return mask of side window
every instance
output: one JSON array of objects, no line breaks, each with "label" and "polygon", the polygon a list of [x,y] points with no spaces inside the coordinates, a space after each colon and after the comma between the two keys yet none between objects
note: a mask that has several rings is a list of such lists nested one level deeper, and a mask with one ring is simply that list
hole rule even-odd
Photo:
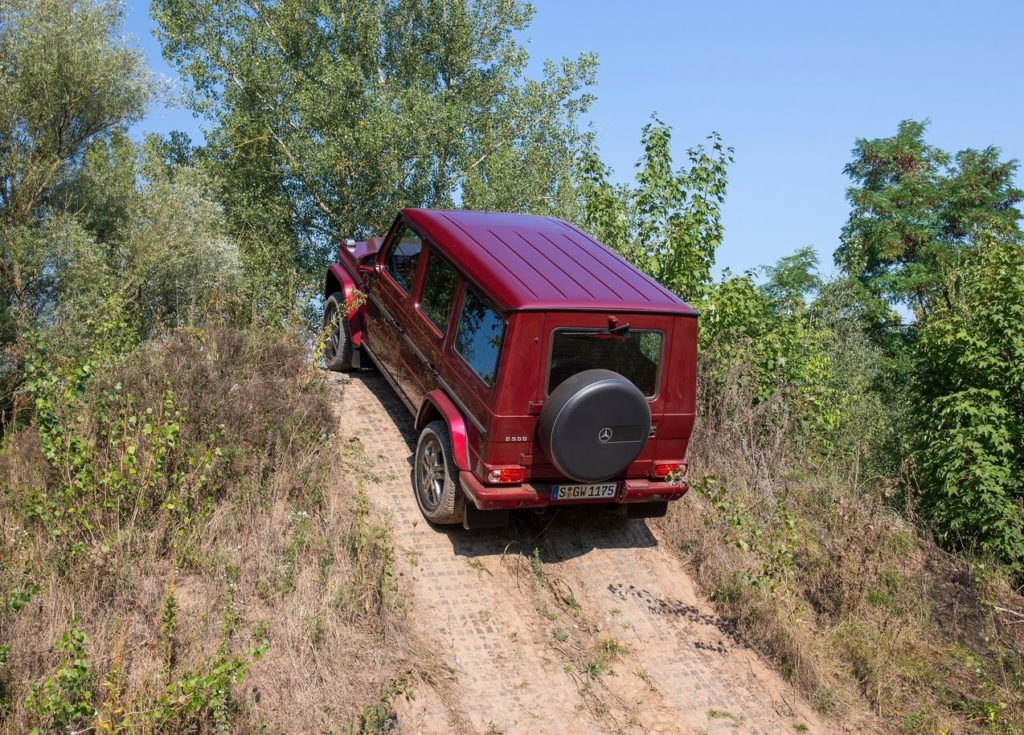
[{"label": "side window", "polygon": [[455,349],[486,385],[490,386],[494,383],[505,325],[503,319],[492,309],[471,289],[467,288],[461,311],[454,342]]},{"label": "side window", "polygon": [[423,245],[422,241],[409,227],[403,227],[399,232],[392,246],[385,264],[385,270],[400,287],[407,293],[411,290],[417,264]]},{"label": "side window", "polygon": [[428,257],[426,276],[423,285],[419,305],[421,312],[443,333],[446,329],[458,281],[457,272],[435,251],[431,251]]}]

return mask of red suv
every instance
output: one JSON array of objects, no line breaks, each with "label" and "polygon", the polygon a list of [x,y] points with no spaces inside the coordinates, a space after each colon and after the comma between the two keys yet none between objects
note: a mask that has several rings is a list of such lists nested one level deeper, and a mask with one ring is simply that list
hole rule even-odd
[{"label": "red suv", "polygon": [[685,457],[694,419],[698,314],[681,300],[577,228],[556,218],[483,212],[404,209],[386,237],[339,246],[339,262],[331,265],[325,281],[325,362],[332,371],[366,367],[369,356],[413,415],[418,433],[413,476],[416,499],[426,519],[437,524],[463,523],[467,528],[505,524],[510,509],[593,503],[620,504],[631,518],[657,516],[685,492]]}]

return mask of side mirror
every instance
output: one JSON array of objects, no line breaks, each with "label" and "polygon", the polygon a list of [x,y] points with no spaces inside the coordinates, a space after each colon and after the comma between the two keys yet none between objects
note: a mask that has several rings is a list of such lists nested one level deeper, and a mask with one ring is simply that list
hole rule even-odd
[{"label": "side mirror", "polygon": [[360,271],[365,272],[375,271],[376,267],[376,259],[377,253],[373,252],[365,255],[358,260],[358,267]]}]

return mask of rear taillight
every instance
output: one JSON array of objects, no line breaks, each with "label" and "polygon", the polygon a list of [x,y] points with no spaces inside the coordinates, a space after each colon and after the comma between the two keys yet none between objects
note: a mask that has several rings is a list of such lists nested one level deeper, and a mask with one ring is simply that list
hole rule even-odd
[{"label": "rear taillight", "polygon": [[500,468],[490,469],[487,474],[487,482],[491,484],[517,484],[522,482],[525,478],[525,468],[521,467],[506,467]]},{"label": "rear taillight", "polygon": [[652,479],[665,479],[672,475],[680,479],[685,477],[688,467],[687,462],[655,462],[651,474]]}]

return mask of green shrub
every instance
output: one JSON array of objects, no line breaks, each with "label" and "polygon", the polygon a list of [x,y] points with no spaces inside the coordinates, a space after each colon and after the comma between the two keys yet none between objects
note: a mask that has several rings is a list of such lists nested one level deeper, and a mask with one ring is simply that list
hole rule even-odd
[{"label": "green shrub", "polygon": [[923,511],[934,525],[939,538],[949,547],[975,549],[998,558],[1018,572],[1024,571],[1024,249],[1019,244],[984,243],[970,252],[955,277],[954,298],[947,304],[938,306],[921,326],[915,358],[915,448],[921,471],[918,485]]},{"label": "green shrub", "polygon": [[94,715],[93,696],[94,673],[86,654],[87,637],[85,633],[74,627],[62,634],[56,645],[57,650],[64,654],[64,659],[53,674],[41,682],[32,684],[25,703],[27,709],[36,715],[39,725],[32,732],[57,732],[86,727]]}]

